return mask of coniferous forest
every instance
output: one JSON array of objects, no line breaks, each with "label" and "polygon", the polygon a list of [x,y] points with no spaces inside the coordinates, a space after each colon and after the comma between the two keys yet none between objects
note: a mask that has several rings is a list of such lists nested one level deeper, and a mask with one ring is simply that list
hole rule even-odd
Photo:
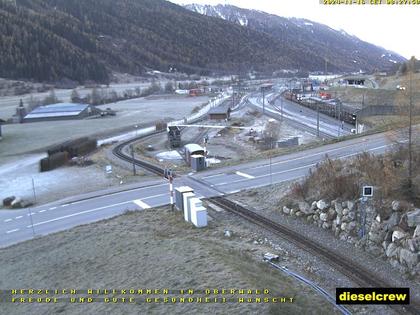
[{"label": "coniferous forest", "polygon": [[[17,7],[11,0],[0,0],[0,77],[19,79],[30,79],[44,82],[68,79],[82,83],[86,81],[107,82],[112,71],[129,73],[139,75],[150,69],[166,71],[173,66],[181,72],[207,74],[215,71],[224,72],[273,71],[279,69],[320,70],[324,69],[324,58],[313,49],[298,53],[283,43],[271,34],[258,31],[216,18],[203,16],[163,0],[16,0]],[[351,60],[330,62],[330,70],[354,70]]]}]

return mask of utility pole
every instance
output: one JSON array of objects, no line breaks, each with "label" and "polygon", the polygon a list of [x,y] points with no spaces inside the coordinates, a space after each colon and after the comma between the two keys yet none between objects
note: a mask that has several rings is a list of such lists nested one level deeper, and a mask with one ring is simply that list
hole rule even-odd
[{"label": "utility pole", "polygon": [[134,147],[132,143],[130,146],[130,147],[132,159],[133,172],[133,176],[137,175],[136,174],[135,160],[134,157]]},{"label": "utility pole", "polygon": [[263,114],[265,114],[265,90],[266,89],[262,88],[263,98]]},{"label": "utility pole", "polygon": [[283,97],[281,97],[281,119],[283,122]]},{"label": "utility pole", "polygon": [[34,199],[34,203],[35,205],[37,200],[36,199],[36,194],[34,180],[32,177],[32,183],[33,195]]},{"label": "utility pole", "polygon": [[319,132],[320,127],[320,123],[319,110],[319,102],[317,102],[317,137],[321,136],[320,135],[320,130]]},{"label": "utility pole", "polygon": [[409,192],[412,193],[412,113],[413,103],[412,82],[412,73],[414,70],[414,64],[415,60],[413,57],[410,61],[410,78],[409,76],[410,84],[410,89],[409,94],[410,92],[409,115],[409,134],[408,145],[409,161],[409,165],[408,184]]},{"label": "utility pole", "polygon": [[269,157],[270,171],[270,185],[274,184],[273,183],[272,178],[272,155],[273,143],[273,139],[272,134],[271,132],[270,141],[270,153]]}]

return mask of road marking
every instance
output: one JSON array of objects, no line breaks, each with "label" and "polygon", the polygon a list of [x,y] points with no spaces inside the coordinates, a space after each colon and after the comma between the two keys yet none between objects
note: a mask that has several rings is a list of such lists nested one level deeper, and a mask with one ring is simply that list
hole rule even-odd
[{"label": "road marking", "polygon": [[32,213],[28,213],[27,216],[31,216],[32,214],[32,216],[36,214],[36,212],[30,212]]},{"label": "road marking", "polygon": [[65,205],[61,205],[61,207],[66,207],[70,205],[68,204],[63,204]]},{"label": "road marking", "polygon": [[23,216],[20,216],[16,217],[16,219],[20,219],[24,217]]},{"label": "road marking", "polygon": [[152,189],[158,187],[165,186],[169,185],[166,183],[164,184],[154,185],[127,190],[108,194],[95,197],[88,199],[87,199],[76,201],[69,203],[69,205],[73,205],[86,202],[90,200],[95,200],[105,198],[112,196],[128,193],[136,191],[144,190],[148,189]]},{"label": "road marking", "polygon": [[15,232],[19,231],[19,229],[15,229],[13,230],[7,231],[6,234],[14,233]]},{"label": "road marking", "polygon": [[[327,153],[328,153],[346,148],[358,145],[360,145],[360,143],[356,143],[354,144],[353,144],[336,148],[320,152],[308,155],[304,155],[304,156],[277,162],[272,163],[271,165],[283,164],[285,163],[294,161],[304,159],[315,156],[320,155],[324,155]],[[266,164],[255,167],[249,169],[256,169],[265,167],[269,167],[270,164]]]},{"label": "road marking", "polygon": [[240,192],[240,190],[235,190],[233,191],[228,192],[232,194]]},{"label": "road marking", "polygon": [[43,210],[39,211],[39,213],[42,213],[48,211],[46,210]]},{"label": "road marking", "polygon": [[[254,179],[257,179],[269,176],[285,173],[301,169],[309,168],[316,165],[318,163],[312,163],[314,164],[310,164],[299,167],[278,172],[274,172],[254,177]],[[216,186],[220,186],[225,185],[236,183],[246,181],[246,179],[241,179],[239,180],[233,181],[216,184]]]},{"label": "road marking", "polygon": [[252,179],[256,177],[251,175],[238,171],[236,171],[236,174],[243,177],[250,179]]},{"label": "road marking", "polygon": [[6,223],[12,221],[12,219],[7,219],[3,221]]},{"label": "road marking", "polygon": [[[128,204],[132,202],[133,201],[127,201],[125,202],[119,203],[107,206],[96,208],[68,215],[60,217],[45,221],[34,224],[33,225],[34,226],[44,225],[45,224],[61,220],[76,216],[83,214],[84,214],[97,211],[125,204]],[[32,228],[32,225],[26,227],[28,228]]]},{"label": "road marking", "polygon": [[52,207],[50,208],[48,209],[50,210],[54,210],[58,207]]},{"label": "road marking", "polygon": [[221,176],[227,175],[224,173],[221,174],[212,175],[208,176],[202,177],[202,179],[207,179],[216,177]]},{"label": "road marking", "polygon": [[151,199],[164,196],[168,196],[169,195],[169,191],[168,193],[155,195],[147,197],[142,198],[141,200],[144,200]]},{"label": "road marking", "polygon": [[139,200],[133,200],[133,202],[141,208],[144,209],[149,209],[150,207],[149,205],[142,201],[143,200],[137,199]]}]

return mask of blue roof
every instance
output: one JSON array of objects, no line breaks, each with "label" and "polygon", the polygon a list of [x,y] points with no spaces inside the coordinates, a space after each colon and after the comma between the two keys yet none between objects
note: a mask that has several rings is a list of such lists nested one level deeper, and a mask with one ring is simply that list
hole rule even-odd
[{"label": "blue roof", "polygon": [[76,116],[86,109],[89,105],[85,104],[67,103],[59,103],[55,104],[40,106],[36,108],[27,115],[26,114],[25,118],[36,118],[46,117],[69,116]]}]

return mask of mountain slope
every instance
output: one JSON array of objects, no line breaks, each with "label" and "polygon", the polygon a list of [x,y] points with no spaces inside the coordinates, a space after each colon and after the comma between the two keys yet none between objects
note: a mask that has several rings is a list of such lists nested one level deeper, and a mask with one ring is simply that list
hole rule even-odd
[{"label": "mountain slope", "polygon": [[[17,0],[17,8],[12,1],[0,0],[0,77],[20,79],[32,79],[40,81],[53,81],[65,78],[81,82],[89,80],[104,82],[109,81],[109,72],[114,71],[140,74],[149,69],[166,71],[173,65],[179,70],[191,73],[228,72],[246,72],[253,70],[270,72],[281,69],[322,70],[324,66],[324,53],[331,55],[329,70],[358,70],[362,64],[356,66],[345,58],[332,58],[336,53],[333,46],[328,47],[333,51],[322,50],[323,43],[306,47],[303,42],[297,47],[289,36],[282,38],[273,30],[269,32],[270,23],[266,23],[266,28],[246,27],[218,18],[204,16],[163,0]],[[373,56],[365,62],[363,69],[370,70],[375,67],[384,68],[388,64]],[[301,36],[296,28],[296,36]],[[341,43],[337,43],[337,48],[341,47]]]},{"label": "mountain slope", "polygon": [[191,4],[183,6],[190,10],[208,16],[220,18],[251,29],[269,34],[276,38],[284,47],[288,47],[293,55],[304,55],[310,58],[322,58],[327,59],[327,66],[329,70],[339,70],[352,71],[361,69],[370,71],[376,69],[385,69],[393,67],[396,63],[404,61],[406,59],[395,53],[363,41],[342,31],[337,31],[332,29],[327,26],[304,19],[286,18],[259,11],[244,9],[229,5],[218,5],[214,6],[208,5]]}]

